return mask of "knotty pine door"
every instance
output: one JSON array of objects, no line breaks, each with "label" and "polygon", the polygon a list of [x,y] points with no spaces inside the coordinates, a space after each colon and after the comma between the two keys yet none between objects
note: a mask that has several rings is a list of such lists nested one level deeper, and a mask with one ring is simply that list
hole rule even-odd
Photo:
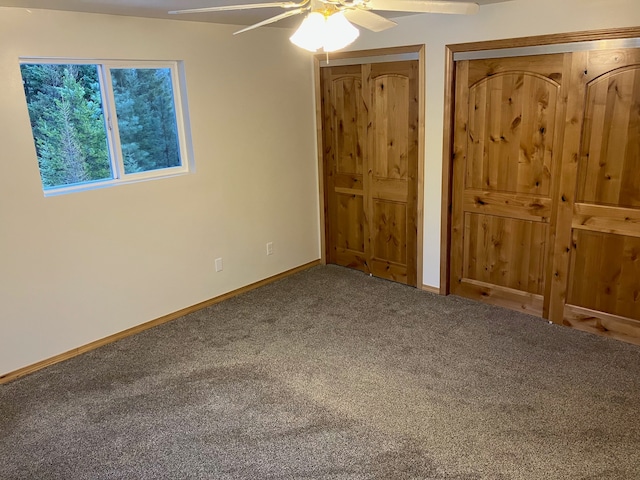
[{"label": "knotty pine door", "polygon": [[453,168],[453,197],[451,249],[451,293],[506,306],[542,316],[552,248],[552,239],[555,223],[552,213],[559,182],[560,154],[562,146],[567,71],[570,55],[551,55],[456,62],[456,109]]},{"label": "knotty pine door", "polygon": [[558,323],[640,344],[640,49],[619,49],[457,62],[454,142],[450,292],[540,315]]},{"label": "knotty pine door", "polygon": [[552,281],[550,319],[554,322],[640,344],[640,49],[601,50],[573,53],[572,92],[569,98],[563,157],[564,161],[558,213],[559,228],[556,241]]},{"label": "knotty pine door", "polygon": [[326,233],[328,262],[361,270],[379,277],[415,286],[417,282],[417,230],[418,112],[418,61],[403,61],[349,66],[325,67],[321,69]]}]

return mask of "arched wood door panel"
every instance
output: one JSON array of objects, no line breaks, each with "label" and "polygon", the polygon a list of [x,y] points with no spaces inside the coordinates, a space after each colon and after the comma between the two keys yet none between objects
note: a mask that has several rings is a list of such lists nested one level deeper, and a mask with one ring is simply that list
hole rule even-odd
[{"label": "arched wood door panel", "polygon": [[557,183],[558,161],[556,152],[560,151],[563,105],[561,98],[565,55],[548,55],[543,59],[536,57],[522,57],[514,59],[463,61],[457,63],[456,84],[456,121],[454,147],[451,271],[451,292],[539,314],[543,314],[547,270],[551,244],[553,193]]},{"label": "arched wood door panel", "polygon": [[640,66],[630,66],[614,70],[599,77],[588,84],[580,160],[577,199],[577,203],[589,203],[622,207],[640,207]]},{"label": "arched wood door panel", "polygon": [[323,114],[323,140],[326,188],[325,194],[327,239],[327,257],[329,262],[358,269],[380,277],[416,286],[417,282],[417,227],[418,117],[418,87],[417,61],[385,63],[322,68]]},{"label": "arched wood door panel", "polygon": [[583,119],[577,169],[576,191],[570,230],[570,257],[565,294],[560,288],[554,290],[560,295],[564,295],[563,322],[571,326],[640,344],[640,49],[628,49],[623,51],[598,52],[588,56],[584,85]]},{"label": "arched wood door panel", "polygon": [[551,191],[552,150],[560,85],[553,80],[538,74],[524,71],[516,71],[497,74],[486,78],[471,86],[469,90],[468,135],[465,188],[510,193],[539,195],[549,198]]}]

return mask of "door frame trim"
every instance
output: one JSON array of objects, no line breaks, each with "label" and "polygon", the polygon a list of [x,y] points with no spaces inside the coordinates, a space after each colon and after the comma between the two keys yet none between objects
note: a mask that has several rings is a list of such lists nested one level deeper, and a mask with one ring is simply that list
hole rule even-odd
[{"label": "door frame trim", "polygon": [[327,257],[326,232],[326,212],[327,208],[324,178],[325,171],[324,167],[322,117],[322,93],[320,77],[321,62],[327,60],[335,60],[358,59],[369,57],[394,56],[409,53],[418,53],[418,92],[419,96],[418,141],[418,164],[416,222],[417,229],[416,236],[417,249],[416,256],[416,288],[423,288],[423,253],[424,197],[425,143],[425,104],[426,98],[425,81],[426,49],[424,44],[366,50],[337,52],[327,54],[318,54],[314,56],[314,79],[316,118],[317,152],[319,196],[321,264],[326,264]]},{"label": "door frame trim", "polygon": [[488,50],[494,50],[576,43],[592,41],[636,38],[640,37],[640,27],[619,28],[584,31],[505,39],[445,45],[445,80],[444,103],[443,151],[442,168],[440,272],[440,295],[446,295],[450,294],[450,280],[451,276],[450,265],[452,189],[453,141],[455,110],[455,65],[454,54],[459,53],[464,53]]}]

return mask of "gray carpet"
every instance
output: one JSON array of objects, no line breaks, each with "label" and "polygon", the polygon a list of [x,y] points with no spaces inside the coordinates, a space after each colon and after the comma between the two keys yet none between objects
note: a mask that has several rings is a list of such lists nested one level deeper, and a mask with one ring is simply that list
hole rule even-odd
[{"label": "gray carpet", "polygon": [[522,314],[454,297],[441,297],[330,265],[309,270],[143,333],[51,367],[0,388],[0,479],[133,479],[154,478],[259,479],[640,479],[640,348],[561,327]]}]

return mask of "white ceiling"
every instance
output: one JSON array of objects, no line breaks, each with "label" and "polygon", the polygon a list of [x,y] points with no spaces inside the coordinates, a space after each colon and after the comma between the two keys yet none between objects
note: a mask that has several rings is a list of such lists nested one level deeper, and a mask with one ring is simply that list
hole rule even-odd
[{"label": "white ceiling", "polygon": [[[241,25],[250,25],[284,12],[279,8],[269,8],[230,12],[222,12],[181,15],[168,15],[168,11],[172,10],[207,7],[211,6],[256,3],[261,3],[275,0],[0,0],[0,7],[20,7],[30,9],[45,9],[108,14],[141,17],[158,18],[167,18],[191,21],[195,21]],[[280,27],[294,27],[299,21],[294,18],[290,18],[272,25]],[[513,0],[474,0],[478,4],[483,5]],[[383,14],[388,17],[406,15],[395,11],[395,14]]]}]

